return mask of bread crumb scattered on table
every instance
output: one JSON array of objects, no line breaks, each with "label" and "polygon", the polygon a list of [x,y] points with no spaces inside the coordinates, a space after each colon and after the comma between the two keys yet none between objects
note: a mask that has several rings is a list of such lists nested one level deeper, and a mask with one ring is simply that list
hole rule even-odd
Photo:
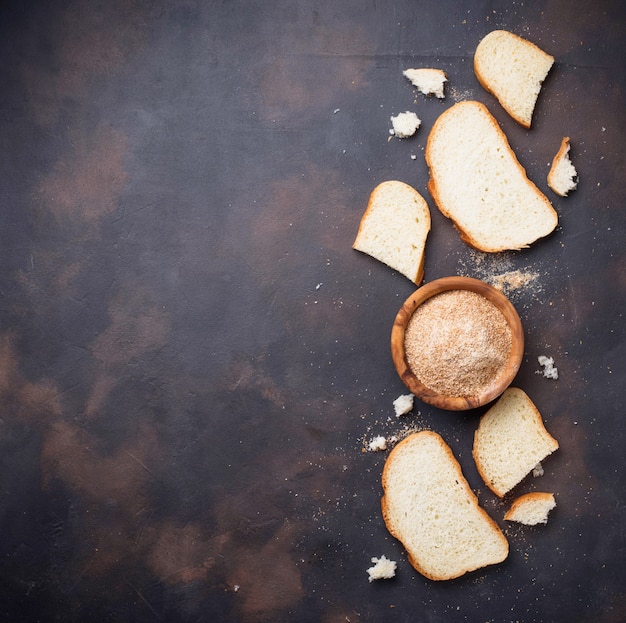
[{"label": "bread crumb scattered on table", "polygon": [[396,562],[388,559],[383,554],[380,558],[372,557],[371,561],[375,565],[367,569],[370,582],[380,579],[389,579],[394,577],[395,575],[397,565]]}]

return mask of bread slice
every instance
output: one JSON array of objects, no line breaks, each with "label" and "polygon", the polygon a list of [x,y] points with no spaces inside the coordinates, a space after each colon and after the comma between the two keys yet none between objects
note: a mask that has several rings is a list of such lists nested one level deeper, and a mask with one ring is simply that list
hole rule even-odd
[{"label": "bread slice", "polygon": [[524,127],[530,128],[535,105],[543,83],[554,62],[554,57],[548,54],[532,43],[512,33],[502,30],[495,30],[484,37],[478,44],[474,57],[474,69],[477,79],[486,90],[494,95],[509,115]]},{"label": "bread slice", "polygon": [[421,92],[426,95],[434,95],[440,99],[445,97],[444,90],[444,85],[447,80],[447,76],[444,70],[432,68],[411,68],[403,71],[403,75]]},{"label": "bread slice", "polygon": [[502,562],[508,555],[508,542],[498,526],[480,506],[476,497],[463,475],[460,466],[449,447],[439,435],[431,431],[421,431],[407,437],[395,446],[387,458],[382,475],[384,494],[381,502],[383,518],[390,533],[402,543],[407,551],[409,561],[418,572],[433,580],[453,579],[473,570]]},{"label": "bread slice", "polygon": [[431,226],[430,211],[424,198],[412,187],[402,182],[393,180],[381,183],[371,193],[367,208],[361,220],[353,248],[364,253],[368,254],[404,275],[417,285],[423,280],[425,243]]},{"label": "bread slice", "polygon": [[494,252],[524,248],[553,231],[558,223],[558,216],[548,199],[527,176],[512,150],[505,135],[494,118],[483,104],[476,101],[463,101],[452,106],[439,116],[429,135],[426,148],[426,161],[430,170],[428,188],[441,212],[452,220],[464,241],[481,251]]},{"label": "bread slice", "polygon": [[571,191],[577,189],[577,172],[569,157],[570,147],[570,141],[569,137],[564,137],[562,141],[559,149],[553,160],[547,179],[549,187],[557,194],[564,197]]},{"label": "bread slice", "polygon": [[546,524],[548,520],[548,514],[556,505],[555,499],[553,493],[534,492],[520,496],[514,501],[504,517],[506,521],[518,522],[527,525],[536,525],[541,523]]},{"label": "bread slice", "polygon": [[474,437],[473,454],[478,471],[489,488],[501,498],[522,480],[544,459],[558,449],[558,442],[546,430],[541,415],[534,404],[522,389],[509,387],[498,400],[481,418]]}]

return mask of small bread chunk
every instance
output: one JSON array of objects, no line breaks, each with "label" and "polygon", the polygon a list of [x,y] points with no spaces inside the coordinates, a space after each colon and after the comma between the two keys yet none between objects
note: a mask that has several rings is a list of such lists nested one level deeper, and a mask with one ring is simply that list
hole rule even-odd
[{"label": "small bread chunk", "polygon": [[559,448],[558,442],[546,431],[541,415],[533,403],[522,389],[509,387],[498,400],[481,418],[474,437],[473,455],[478,471],[486,484],[497,496],[502,497],[522,480],[544,459]]},{"label": "small bread chunk", "polygon": [[557,194],[564,197],[570,192],[576,189],[578,181],[577,172],[569,157],[570,147],[570,141],[569,137],[564,137],[562,141],[559,149],[553,160],[547,179],[549,187]]},{"label": "small bread chunk", "polygon": [[396,116],[392,116],[391,119],[393,130],[393,134],[399,138],[408,138],[414,135],[421,124],[421,121],[414,112],[407,111],[403,113],[400,113]]},{"label": "small bread chunk", "polygon": [[377,186],[371,194],[367,208],[361,220],[353,248],[369,255],[401,273],[417,285],[423,279],[424,252],[426,241],[431,225],[430,213],[427,203],[419,193],[409,185],[399,181],[386,181]]},{"label": "small bread chunk", "polygon": [[411,434],[393,448],[386,461],[382,477],[384,494],[381,503],[383,517],[389,532],[403,544],[407,551],[409,561],[418,572],[433,580],[453,579],[473,570],[502,562],[508,555],[508,542],[498,526],[480,506],[450,448],[438,434],[430,430]]},{"label": "small bread chunk", "polygon": [[543,355],[538,357],[538,363],[544,368],[536,372],[542,375],[546,378],[556,380],[558,380],[558,368],[554,364],[554,358]]},{"label": "small bread chunk", "polygon": [[383,436],[375,436],[369,443],[368,447],[370,451],[382,451],[387,449],[387,439]]},{"label": "small bread chunk", "polygon": [[414,394],[407,394],[405,395],[401,395],[393,401],[393,404],[396,417],[399,417],[408,413],[413,409],[414,401]]},{"label": "small bread chunk", "polygon": [[379,558],[372,556],[371,561],[375,565],[367,569],[369,582],[381,579],[390,579],[395,576],[396,568],[397,567],[396,562],[388,559],[383,555]]},{"label": "small bread chunk", "polygon": [[419,91],[426,95],[434,95],[438,98],[445,98],[444,85],[447,80],[446,74],[443,70],[432,68],[418,68],[416,69],[406,69],[403,74]]},{"label": "small bread chunk", "polygon": [[527,525],[547,524],[549,512],[557,505],[553,493],[533,492],[518,497],[512,504],[510,508],[503,518],[507,521],[511,521],[521,523]]},{"label": "small bread chunk", "polygon": [[524,127],[530,128],[535,105],[543,83],[554,62],[554,57],[548,54],[532,43],[512,33],[496,29],[484,37],[477,46],[474,57],[474,69],[477,79],[484,88],[495,96],[509,115]]},{"label": "small bread chunk", "polygon": [[495,252],[521,249],[550,234],[558,225],[558,215],[547,198],[527,176],[525,171],[512,150],[505,135],[495,119],[484,105],[476,101],[463,101],[452,106],[439,116],[429,135],[426,148],[426,161],[430,169],[428,188],[441,212],[453,221],[463,240],[471,246],[485,252]]}]

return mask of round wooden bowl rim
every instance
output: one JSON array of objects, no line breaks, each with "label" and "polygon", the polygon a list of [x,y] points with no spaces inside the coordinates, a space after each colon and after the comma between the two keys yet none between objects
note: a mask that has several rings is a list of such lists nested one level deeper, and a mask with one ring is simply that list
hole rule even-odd
[{"label": "round wooden bowl rim", "polygon": [[[499,397],[512,382],[518,371],[522,361],[524,349],[524,338],[521,320],[513,305],[503,293],[485,282],[474,278],[457,276],[452,276],[435,280],[420,287],[404,302],[395,319],[391,334],[391,349],[394,365],[402,381],[417,398],[428,404],[443,409],[460,411],[480,407]],[[436,295],[451,290],[468,290],[478,293],[494,304],[503,313],[512,332],[512,346],[509,358],[501,373],[476,396],[448,396],[439,394],[423,385],[410,368],[406,358],[404,345],[406,328],[412,315],[419,305]]]}]

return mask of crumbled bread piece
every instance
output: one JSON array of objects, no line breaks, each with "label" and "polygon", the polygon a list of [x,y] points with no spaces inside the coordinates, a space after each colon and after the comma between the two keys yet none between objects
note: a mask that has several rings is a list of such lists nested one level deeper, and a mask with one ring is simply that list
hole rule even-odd
[{"label": "crumbled bread piece", "polygon": [[372,557],[370,562],[375,563],[374,566],[367,569],[370,582],[381,579],[389,579],[394,577],[395,575],[397,565],[396,562],[388,559],[383,554],[380,558]]},{"label": "crumbled bread piece", "polygon": [[544,369],[536,372],[544,375],[543,377],[556,380],[558,379],[558,369],[554,366],[554,362],[553,358],[542,355],[538,357],[538,362]]},{"label": "crumbled bread piece", "polygon": [[547,524],[549,512],[556,506],[554,495],[551,493],[533,492],[528,494],[522,495],[513,502],[509,510],[503,518],[507,521],[511,521],[528,525]]},{"label": "crumbled bread piece", "polygon": [[543,467],[540,461],[533,469],[532,473],[534,478],[539,477],[540,477],[544,475],[544,471]]},{"label": "crumbled bread piece", "polygon": [[393,401],[394,408],[396,417],[399,417],[408,413],[412,410],[414,403],[414,394],[408,394],[406,395],[401,395]]},{"label": "crumbled bread piece", "polygon": [[393,132],[398,138],[408,138],[414,135],[417,130],[420,127],[421,121],[414,112],[407,111],[391,117]]},{"label": "crumbled bread piece", "polygon": [[378,436],[373,438],[370,442],[368,447],[370,451],[379,451],[387,449],[386,440],[385,436]]},{"label": "crumbled bread piece", "polygon": [[446,74],[443,70],[431,68],[421,68],[417,69],[408,69],[403,71],[403,75],[421,92],[426,95],[434,95],[438,98],[444,98],[444,85],[447,80]]},{"label": "crumbled bread piece", "polygon": [[564,197],[577,188],[578,180],[577,172],[569,157],[570,147],[569,137],[564,137],[557,153],[554,158],[547,178],[548,184],[553,191],[557,194]]}]

